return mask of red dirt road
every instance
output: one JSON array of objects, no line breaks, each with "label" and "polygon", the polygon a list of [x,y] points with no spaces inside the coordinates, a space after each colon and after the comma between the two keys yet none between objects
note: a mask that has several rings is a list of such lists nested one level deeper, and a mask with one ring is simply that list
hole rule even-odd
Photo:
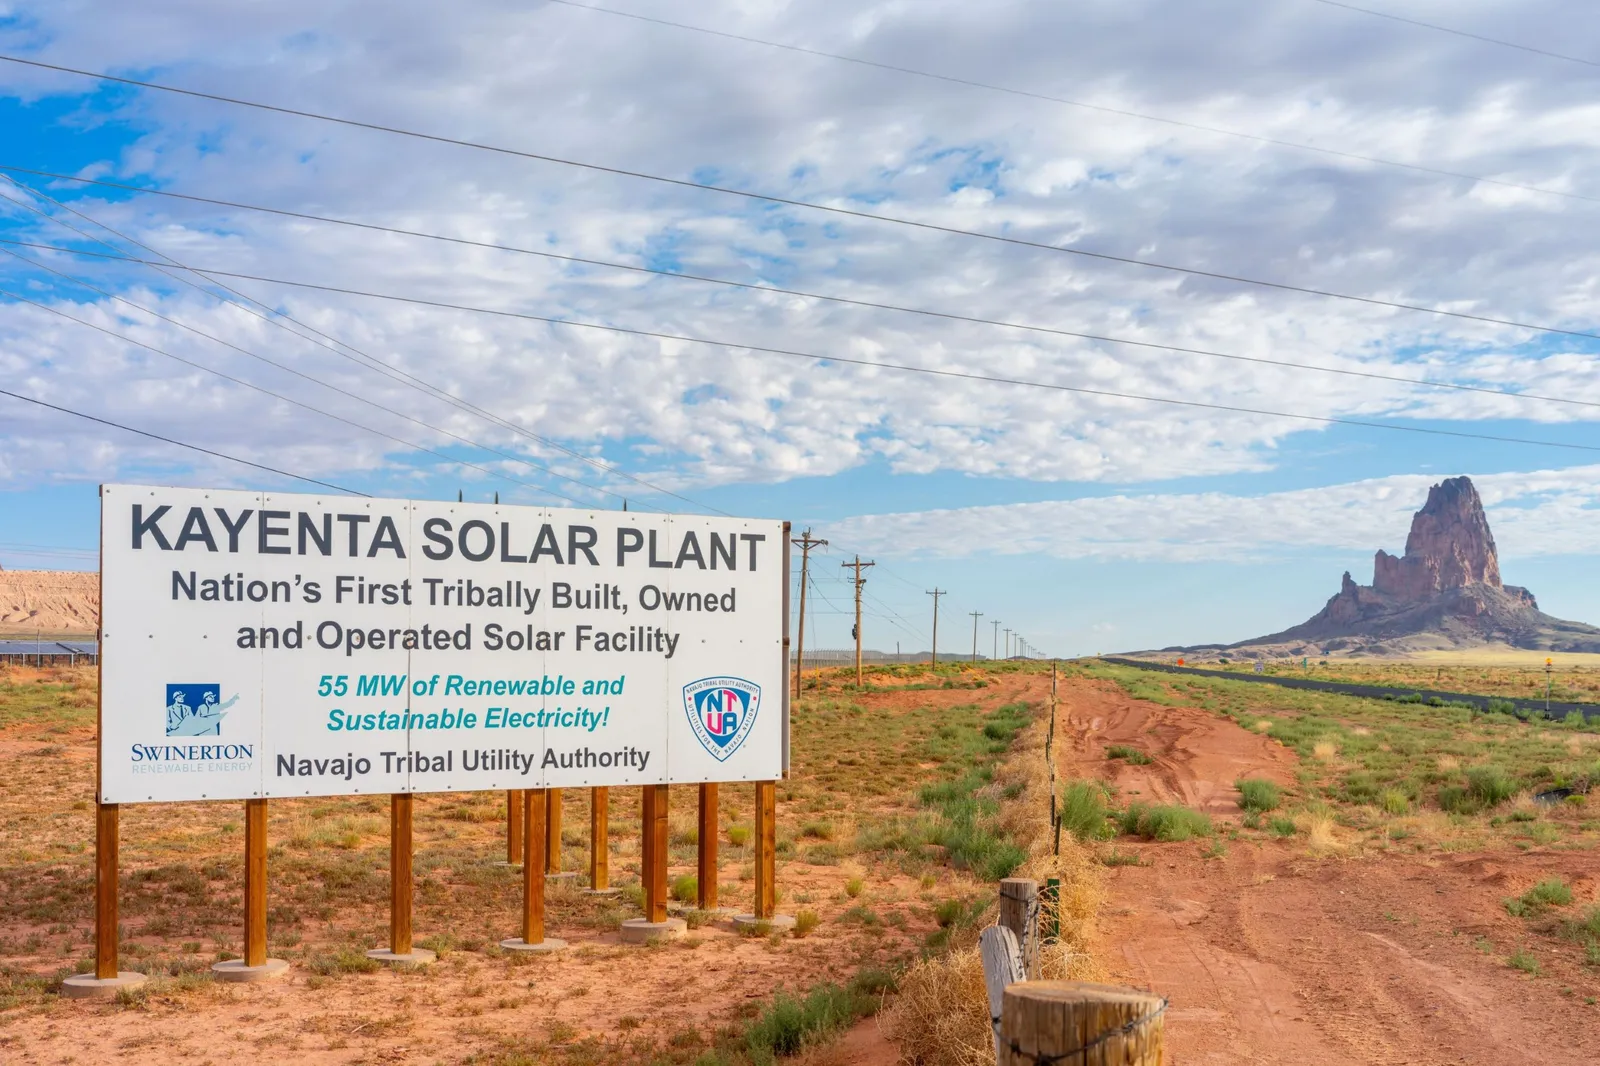
[{"label": "red dirt road", "polygon": [[[1101,954],[1114,978],[1169,995],[1168,1062],[1174,1066],[1250,1063],[1346,1064],[1465,1063],[1493,1066],[1590,1063],[1600,1054],[1600,1008],[1584,998],[1600,996],[1600,981],[1582,963],[1581,947],[1528,936],[1528,925],[1507,915],[1501,900],[1550,875],[1564,876],[1582,905],[1596,901],[1600,863],[1590,852],[1542,849],[1471,854],[1385,852],[1361,857],[1311,858],[1301,840],[1284,843],[1239,839],[1219,858],[1203,858],[1204,843],[1118,845],[1138,853],[1144,865],[1107,868]],[[1074,680],[1064,691],[1062,727],[1070,727],[1060,769],[1068,775],[1106,777],[1148,799],[1186,802],[1221,816],[1234,810],[1232,781],[1246,774],[1288,779],[1293,753],[1206,711],[1142,703],[1107,684]],[[1156,756],[1153,764],[1138,768],[1103,759],[1106,743],[1130,743]],[[1535,978],[1507,965],[1506,956],[1523,943],[1536,952],[1544,974]]]}]

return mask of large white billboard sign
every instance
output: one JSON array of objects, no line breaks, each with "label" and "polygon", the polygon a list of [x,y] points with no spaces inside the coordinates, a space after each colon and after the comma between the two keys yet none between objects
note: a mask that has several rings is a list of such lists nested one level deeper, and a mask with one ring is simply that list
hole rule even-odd
[{"label": "large white billboard sign", "polygon": [[775,779],[783,774],[787,756],[787,538],[777,521],[116,485],[102,487],[102,675],[99,800],[108,803]]}]

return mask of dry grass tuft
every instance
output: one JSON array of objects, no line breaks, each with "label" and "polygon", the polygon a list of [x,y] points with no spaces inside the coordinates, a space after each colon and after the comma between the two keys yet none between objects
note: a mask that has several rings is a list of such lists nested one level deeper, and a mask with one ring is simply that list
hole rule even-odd
[{"label": "dry grass tuft", "polygon": [[[1044,946],[1040,958],[1041,976],[1047,979],[1098,980],[1105,975],[1090,950],[1103,897],[1098,869],[1091,854],[1068,835],[1063,834],[1060,856],[1054,855],[1049,820],[1050,780],[1043,749],[1048,721],[1040,718],[1023,731],[994,777],[998,787],[1023,786],[1015,799],[1003,802],[999,822],[1011,839],[1028,850],[1029,858],[1015,874],[1036,879],[1042,885],[1051,877],[1059,878],[1059,941]],[[899,980],[899,992],[880,1020],[886,1032],[899,1043],[903,1061],[918,1066],[990,1066],[994,1056],[981,958],[975,944],[981,928],[975,922],[952,931],[950,952],[915,963]]]},{"label": "dry grass tuft", "polygon": [[1331,739],[1320,739],[1313,744],[1312,754],[1317,760],[1325,762],[1332,760],[1338,755],[1339,749],[1337,742]]},{"label": "dry grass tuft", "polygon": [[976,947],[968,947],[916,963],[899,979],[899,992],[880,1020],[886,1032],[899,1043],[902,1061],[918,1066],[990,1066],[995,1061],[981,957]]},{"label": "dry grass tuft", "polygon": [[1345,850],[1345,844],[1336,836],[1335,821],[1331,815],[1321,812],[1308,814],[1303,817],[1303,827],[1307,836],[1308,847],[1313,854],[1329,854]]},{"label": "dry grass tuft", "polygon": [[1439,771],[1443,773],[1454,773],[1460,769],[1460,762],[1458,758],[1453,755],[1446,754],[1438,757],[1436,761],[1436,765]]},{"label": "dry grass tuft", "polygon": [[1253,723],[1252,727],[1256,732],[1264,734],[1270,731],[1273,727],[1273,722],[1268,719],[1260,719]]}]

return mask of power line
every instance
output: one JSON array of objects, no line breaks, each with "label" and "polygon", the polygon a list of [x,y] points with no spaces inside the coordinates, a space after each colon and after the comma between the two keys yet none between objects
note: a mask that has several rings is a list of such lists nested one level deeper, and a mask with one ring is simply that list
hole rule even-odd
[{"label": "power line", "polygon": [[[487,421],[495,426],[500,426],[504,429],[518,435],[524,439],[533,440],[533,442],[540,443],[556,450],[579,459],[607,474],[618,474],[642,486],[666,495],[672,496],[694,506],[702,506],[702,504],[697,504],[687,496],[681,496],[668,490],[661,490],[631,474],[617,469],[609,464],[599,463],[593,459],[583,455],[577,451],[572,450],[561,443],[555,442],[532,432],[526,431],[516,424],[510,422],[498,415],[494,415],[493,411],[487,411],[453,395],[426,381],[396,368],[391,368],[385,363],[351,344],[347,344],[315,328],[300,322],[284,312],[280,311],[254,300],[237,290],[228,287],[222,283],[208,277],[202,272],[191,269],[162,251],[154,250],[156,249],[139,242],[133,238],[108,226],[102,222],[97,221],[81,211],[76,210],[70,206],[63,203],[33,187],[27,186],[8,176],[5,180],[18,189],[25,190],[36,197],[41,198],[73,214],[77,214],[78,218],[82,218],[83,221],[90,222],[91,226],[98,226],[112,234],[139,248],[143,248],[151,254],[156,254],[166,260],[164,265],[163,262],[153,262],[146,259],[130,259],[130,261],[139,262],[154,269],[167,277],[197,291],[214,299],[221,299],[222,303],[226,303],[236,307],[242,311],[272,325],[290,334],[290,335],[321,347],[325,347],[326,351],[332,352],[348,362],[351,362],[360,367],[375,371],[385,378],[426,395],[444,400],[453,407]],[[119,299],[123,303],[127,303],[134,307],[139,307],[139,311],[143,311],[160,319],[165,319],[181,328],[213,340],[220,344],[225,344],[241,354],[246,355],[250,355],[251,359],[256,359],[261,360],[288,373],[298,376],[328,389],[333,389],[333,391],[364,403],[396,416],[407,419],[425,427],[431,431],[451,437],[473,447],[483,451],[487,451],[493,455],[497,455],[524,466],[544,472],[552,477],[570,482],[593,491],[597,491],[601,495],[622,497],[618,493],[598,487],[566,475],[552,469],[550,467],[540,463],[534,463],[528,459],[510,454],[479,442],[476,442],[460,435],[429,423],[426,423],[409,415],[404,415],[398,411],[391,410],[377,403],[346,391],[332,384],[325,383],[322,379],[314,378],[299,371],[268,359],[252,352],[245,351],[242,347],[236,346],[220,339],[197,330],[173,319],[166,319],[165,315],[161,315],[157,312],[151,311],[146,307],[142,307],[118,296],[113,296],[101,290],[97,290],[79,279],[74,279],[65,275],[61,275],[69,280],[93,291],[98,291],[101,295],[111,299]],[[117,251],[116,247],[105,240],[90,234],[86,234],[83,230],[49,214],[31,205],[4,194],[0,194],[0,198],[4,198],[29,211],[58,225],[70,230],[83,237],[113,251]],[[231,295],[237,296],[237,298],[260,307],[270,313],[270,316],[260,314],[249,307],[242,304],[234,304],[234,301],[228,301],[195,283],[190,281],[166,268],[166,264],[170,264],[180,271],[188,272],[202,278],[225,291]],[[325,339],[326,343],[321,343],[290,329],[279,320],[284,319],[297,325],[305,330],[309,330],[313,333],[321,338]],[[360,355],[360,359],[354,359],[336,346],[346,347],[356,354]],[[570,503],[577,503],[566,496],[561,496],[556,493],[550,493],[550,495],[555,496],[559,499],[565,499]],[[51,271],[50,267],[43,266],[43,264],[34,264],[46,271],[50,271],[54,274],[59,274],[59,272]]]},{"label": "power line", "polygon": [[[483,445],[443,428],[388,407],[203,331],[19,254],[7,248],[0,247],[1,252],[113,301],[121,303],[270,366],[328,389],[340,395],[366,404],[378,410],[497,456],[606,495],[620,495],[574,479],[524,458]],[[320,409],[250,382],[197,363],[71,315],[36,300],[0,290],[3,294],[84,326],[304,409],[437,457],[451,463],[475,470],[574,504],[580,501],[479,465],[464,461]]]},{"label": "power line", "polygon": [[[1312,0],[1324,5],[1379,18],[1542,56],[1592,67],[1600,67],[1599,62],[1458,29],[1347,3],[1340,0]],[[567,0],[549,0],[555,3],[565,3]]]},{"label": "power line", "polygon": [[137,435],[247,466],[280,476],[361,497],[368,497],[368,494],[317,479],[287,471],[144,430],[139,429],[73,409],[51,403],[23,394],[0,388],[0,394],[45,408]]},{"label": "power line", "polygon": [[[836,363],[963,380],[1225,412],[1455,438],[1550,447],[1583,451],[1600,451],[1600,445],[1523,438],[1273,410],[1084,387],[964,371],[926,367],[840,355],[822,355],[797,350],[577,320],[410,297],[206,268],[208,274],[407,304],[649,338],[804,359],[822,363]],[[97,253],[66,249],[56,249],[74,254],[111,258]],[[33,246],[23,242],[0,239],[0,243]]]},{"label": "power line", "polygon": [[[535,256],[560,261],[873,309],[987,326],[1184,354],[1424,387],[1489,394],[1527,400],[1600,408],[1600,402],[1509,391],[1504,389],[1249,356],[1143,340],[832,295],[614,261],[589,258],[294,211],[0,165],[0,171],[12,171],[207,204],[515,254]],[[1503,320],[1493,320],[1497,324],[1600,341],[1600,335]],[[1487,320],[1457,312],[1436,312],[1448,316]],[[89,254],[53,246],[41,246],[71,254]],[[1384,304],[1401,309],[1422,310],[1411,305]]]},{"label": "power line", "polygon": [[154,353],[289,404],[437,458],[447,463],[478,471],[573,503],[577,502],[539,487],[483,466],[449,456],[435,450],[315,407],[245,380],[174,354],[106,328],[73,316],[27,297],[0,288],[0,295],[35,307]]},{"label": "power line", "polygon": [[257,102],[88,71],[0,54],[2,61],[281,114],[514,157],[550,163],[676,187],[716,193],[754,201],[821,212],[839,216],[905,226],[922,231],[969,238],[1251,286],[1495,324],[1515,325],[1505,320],[1289,284],[1111,254],[837,206],[570,159]]},{"label": "power line", "polygon": [[1464,180],[1588,202],[1600,202],[1600,196],[1590,196],[1547,187],[1520,183],[1373,156],[1141,112],[954,76],[776,41],[569,0],[548,0],[556,4],[673,28],[916,77],[1169,126],[1242,139],[1252,142],[1442,177]]}]

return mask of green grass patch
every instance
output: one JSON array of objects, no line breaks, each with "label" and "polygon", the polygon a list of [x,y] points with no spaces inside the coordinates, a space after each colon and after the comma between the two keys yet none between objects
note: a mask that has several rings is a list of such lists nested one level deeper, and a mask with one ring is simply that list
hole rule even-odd
[{"label": "green grass patch", "polygon": [[1112,834],[1107,819],[1109,811],[1105,787],[1097,781],[1078,780],[1067,783],[1063,791],[1059,811],[1062,828],[1080,841],[1086,842],[1105,839]]},{"label": "green grass patch", "polygon": [[1175,842],[1211,835],[1214,830],[1208,815],[1181,806],[1169,805],[1152,806],[1135,802],[1117,815],[1118,827],[1123,834],[1164,842]]},{"label": "green grass patch", "polygon": [[1537,884],[1521,895],[1504,901],[1505,908],[1513,917],[1532,917],[1541,914],[1551,907],[1570,905],[1573,899],[1571,888],[1559,877],[1548,879]]},{"label": "green grass patch", "polygon": [[1106,756],[1110,759],[1122,759],[1133,765],[1147,765],[1153,762],[1152,757],[1140,749],[1125,745],[1109,745],[1106,750]]},{"label": "green grass patch", "polygon": [[1240,793],[1240,805],[1244,810],[1259,813],[1264,813],[1277,809],[1281,804],[1281,791],[1278,785],[1272,781],[1261,779],[1242,779],[1235,782],[1235,786]]}]

